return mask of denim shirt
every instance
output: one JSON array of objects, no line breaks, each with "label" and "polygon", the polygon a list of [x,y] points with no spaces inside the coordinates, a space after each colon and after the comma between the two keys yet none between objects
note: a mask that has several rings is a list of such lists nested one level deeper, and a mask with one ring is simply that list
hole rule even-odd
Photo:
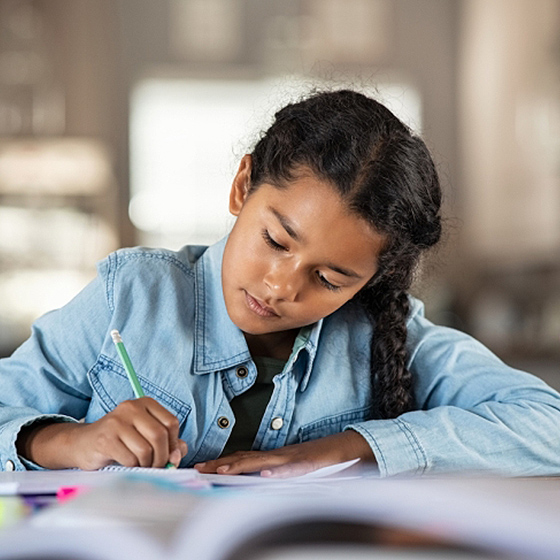
[{"label": "denim shirt", "polygon": [[[31,336],[11,357],[0,360],[0,468],[40,468],[17,455],[15,442],[21,427],[40,420],[94,422],[134,394],[110,336],[111,329],[119,329],[145,393],[158,401],[180,419],[180,437],[188,443],[188,452],[180,464],[184,467],[220,456],[235,422],[229,401],[253,385],[257,373],[242,332],[228,318],[221,285],[221,265],[225,239],[210,247],[188,246],[178,251],[140,248],[120,249],[98,264],[98,277],[63,308],[48,313],[34,323]],[[560,475],[560,395],[534,376],[508,367],[477,341],[460,332],[434,325],[424,317],[422,304],[411,297],[412,309],[408,322],[409,367],[414,377],[417,409],[394,419],[377,419],[373,410],[369,365],[369,354],[372,326],[353,301],[311,327],[295,346],[283,371],[274,378],[274,390],[259,427],[252,449],[268,450],[352,429],[365,437],[376,458],[381,476],[459,471],[494,472],[512,475]]]}]

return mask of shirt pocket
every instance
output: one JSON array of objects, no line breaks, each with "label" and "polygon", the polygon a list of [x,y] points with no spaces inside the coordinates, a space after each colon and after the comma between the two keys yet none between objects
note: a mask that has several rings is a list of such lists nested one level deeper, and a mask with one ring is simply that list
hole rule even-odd
[{"label": "shirt pocket", "polygon": [[[91,403],[86,418],[86,422],[93,422],[112,410],[121,402],[135,398],[133,390],[123,366],[102,355],[88,373],[89,380],[93,390]],[[138,375],[139,381],[145,395],[153,398],[179,419],[181,431],[192,407],[148,379]]]},{"label": "shirt pocket", "polygon": [[298,439],[300,443],[316,439],[330,435],[342,432],[347,425],[354,423],[372,419],[372,407],[369,406],[349,411],[335,415],[328,416],[316,421],[301,426],[298,431]]}]

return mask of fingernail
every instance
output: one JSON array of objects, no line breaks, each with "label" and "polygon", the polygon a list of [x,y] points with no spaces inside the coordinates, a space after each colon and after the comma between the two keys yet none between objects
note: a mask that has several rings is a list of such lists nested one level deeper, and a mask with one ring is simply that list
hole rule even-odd
[{"label": "fingernail", "polygon": [[175,465],[179,464],[181,460],[181,453],[179,449],[175,449],[170,453],[169,460],[169,461]]},{"label": "fingernail", "polygon": [[201,462],[194,465],[195,469],[197,467],[201,467],[201,468],[205,466],[206,464],[205,462]]},{"label": "fingernail", "polygon": [[228,465],[223,465],[217,468],[217,470],[218,473],[223,473],[227,472],[230,468],[230,466]]},{"label": "fingernail", "polygon": [[268,477],[272,476],[272,471],[270,470],[264,470],[260,472],[260,475],[264,477]]}]

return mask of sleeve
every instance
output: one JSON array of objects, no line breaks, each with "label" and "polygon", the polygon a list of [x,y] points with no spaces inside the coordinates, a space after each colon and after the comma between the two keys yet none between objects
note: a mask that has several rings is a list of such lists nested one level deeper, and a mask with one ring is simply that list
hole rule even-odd
[{"label": "sleeve", "polygon": [[417,410],[406,413],[395,419],[368,421],[346,427],[357,430],[368,442],[377,458],[380,476],[447,473],[451,472],[492,473],[509,476],[560,475],[560,395],[541,380],[529,374],[507,366],[483,345],[466,334],[449,328],[435,326],[422,316],[414,319],[409,326],[410,369],[414,377]]},{"label": "sleeve", "polygon": [[[0,466],[0,470],[23,470],[27,467],[34,468],[33,464],[20,458],[17,454],[15,442],[22,427],[38,421],[77,421],[85,416],[91,397],[91,388],[86,374],[96,360],[109,325],[111,315],[103,281],[100,274],[63,308],[45,314],[33,324],[30,338],[25,342],[9,357],[0,360]],[[105,260],[99,267],[101,273],[105,265]]]}]

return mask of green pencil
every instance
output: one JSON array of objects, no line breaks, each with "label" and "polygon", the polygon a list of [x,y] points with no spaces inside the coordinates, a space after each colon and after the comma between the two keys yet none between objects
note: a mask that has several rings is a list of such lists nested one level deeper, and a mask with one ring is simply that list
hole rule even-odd
[{"label": "green pencil", "polygon": [[[136,398],[144,397],[145,395],[131,361],[118,330],[114,329],[110,333],[126,372]],[[172,463],[168,462],[165,468],[177,468]]]}]

